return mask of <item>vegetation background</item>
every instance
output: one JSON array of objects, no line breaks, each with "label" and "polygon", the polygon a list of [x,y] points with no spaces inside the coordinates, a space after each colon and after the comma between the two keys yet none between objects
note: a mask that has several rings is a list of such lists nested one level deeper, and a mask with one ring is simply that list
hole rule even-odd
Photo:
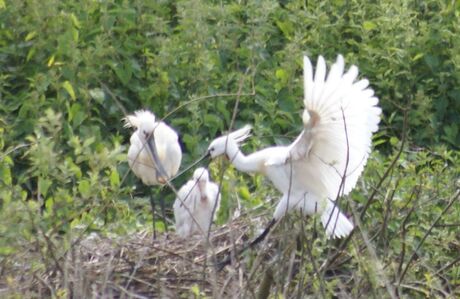
[{"label": "vegetation background", "polygon": [[[283,284],[287,271],[282,259],[274,260],[275,281],[270,296],[274,298],[290,297],[460,297],[460,151],[460,1],[429,0],[373,1],[341,0],[325,1],[275,0],[245,1],[46,0],[0,0],[0,295],[14,298],[38,296],[34,289],[25,288],[20,277],[9,271],[34,252],[40,257],[23,266],[22,271],[37,281],[57,265],[65,265],[62,256],[75,244],[74,239],[94,232],[107,236],[125,236],[141,230],[151,230],[152,222],[148,200],[149,194],[164,196],[169,218],[174,194],[167,190],[147,189],[130,173],[126,160],[130,131],[122,127],[121,117],[140,108],[149,108],[180,132],[184,156],[182,169],[200,157],[212,139],[228,130],[235,112],[234,128],[250,122],[254,127],[254,135],[243,148],[248,153],[272,144],[287,144],[301,131],[302,87],[302,55],[307,54],[315,61],[321,53],[330,63],[342,52],[348,65],[356,64],[375,90],[384,112],[380,128],[374,139],[374,150],[356,190],[340,202],[359,226],[350,240],[326,241],[321,230],[316,231],[313,220],[288,219],[276,230],[294,235],[303,233],[308,238],[292,251],[299,257],[308,248],[312,259],[300,264],[304,279],[290,277],[296,288]],[[270,214],[277,194],[262,177],[245,175],[228,168],[223,179],[223,202],[217,223],[226,223],[240,202],[244,211],[260,206]],[[346,257],[334,270],[318,273],[314,266],[331,260],[332,251]],[[72,286],[63,285],[49,291],[49,296],[64,297],[70,295]],[[212,163],[210,167],[215,177],[222,168],[222,164]],[[187,179],[188,174],[173,183],[178,187]],[[153,225],[164,231],[163,221]]]}]

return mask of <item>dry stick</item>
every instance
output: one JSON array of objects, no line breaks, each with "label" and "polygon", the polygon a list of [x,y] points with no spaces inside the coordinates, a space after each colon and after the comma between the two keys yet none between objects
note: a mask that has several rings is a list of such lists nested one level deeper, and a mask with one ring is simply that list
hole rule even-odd
[{"label": "dry stick", "polygon": [[312,249],[309,245],[313,244],[313,236],[310,243],[307,239],[306,246],[308,255],[312,264],[313,269],[315,274],[317,275],[317,279],[319,280],[320,284],[320,290],[321,296],[322,298],[326,298],[325,289],[326,287],[322,278],[323,277],[323,273],[319,270],[314,257],[313,254]]},{"label": "dry stick", "polygon": [[[231,121],[229,127],[229,132],[231,132],[235,122],[239,104],[242,95],[253,96],[255,95],[254,77],[256,69],[255,67],[252,76],[252,81],[251,79],[252,87],[252,92],[247,94],[242,94],[241,92],[243,87],[244,81],[244,75],[240,80],[238,90],[236,94],[236,99],[233,110],[232,115]],[[216,197],[211,215],[212,215],[209,225],[208,229],[207,240],[209,240],[212,223],[212,218],[213,220],[217,207],[218,203]],[[219,189],[218,187],[219,193],[222,188],[224,172],[229,168],[227,167],[221,170],[219,181]],[[250,68],[247,68],[244,74],[245,76],[249,72]],[[215,264],[218,264],[215,255],[214,260]],[[228,137],[225,146],[225,151],[228,143]]]},{"label": "dry stick", "polygon": [[[401,232],[402,244],[401,253],[399,259],[399,263],[397,272],[399,277],[401,275],[402,267],[406,252],[406,234],[407,230],[406,226],[410,217],[415,209],[415,204],[414,204],[407,214],[403,221],[401,225],[402,229]],[[418,185],[414,186],[414,187],[410,196],[407,204],[411,202],[415,196],[418,200],[421,189],[422,188]]]},{"label": "dry stick", "polygon": [[[231,132],[235,121],[241,96],[244,95],[241,93],[243,86],[244,80],[244,76],[243,76],[240,80],[238,90],[236,94],[236,99],[233,110],[232,115],[232,116],[229,128],[229,132]],[[217,199],[216,199],[213,207],[211,220],[209,224],[207,239],[209,239],[211,226],[212,224],[212,220],[216,211],[217,207]],[[243,94],[249,96],[254,96],[255,94],[254,77],[256,69],[257,68],[255,68],[251,76],[252,76],[252,92],[248,94]],[[220,174],[219,186],[219,190],[220,192],[222,186],[223,178],[224,171]],[[245,76],[249,72],[250,68],[248,68],[245,72],[244,74]],[[229,138],[227,138],[225,146],[225,150],[227,149],[228,139]]]},{"label": "dry stick", "polygon": [[[241,89],[240,87],[237,93],[220,93],[213,95],[209,95],[196,98],[188,101],[180,105],[165,115],[161,120],[163,121],[174,113],[186,106],[192,103],[218,97],[236,97],[238,98],[242,96],[253,96],[255,95],[255,91],[254,91],[250,93],[241,93]],[[246,70],[245,75],[248,74]],[[230,131],[231,127],[231,125],[229,129]]]},{"label": "dry stick", "polygon": [[29,147],[38,143],[36,142],[32,143],[26,143],[20,144],[10,149],[3,153],[0,157],[0,161],[2,161],[6,156],[15,151],[24,147]]},{"label": "dry stick", "polygon": [[[42,229],[41,227],[37,226],[34,220],[34,215],[30,209],[29,205],[25,205],[30,218],[31,223],[34,228],[41,233],[44,238],[45,239],[48,250],[54,263],[56,268],[63,278],[65,275],[64,271],[60,265],[54,251],[55,247],[52,241]],[[37,245],[39,241],[37,237]],[[40,252],[42,251],[39,248]]]},{"label": "dry stick", "polygon": [[[395,186],[391,193],[390,197],[386,200],[385,211],[384,217],[383,218],[382,225],[380,231],[380,237],[378,243],[384,243],[385,236],[387,232],[386,230],[387,228],[388,219],[390,218],[391,208],[391,203],[393,202],[394,196],[401,180],[398,179],[395,184]],[[387,248],[388,247],[384,246],[384,253],[386,256],[386,252]]]},{"label": "dry stick", "polygon": [[444,228],[453,227],[460,227],[460,223],[446,223],[442,224],[438,224],[434,227],[440,227]]},{"label": "dry stick", "polygon": [[289,264],[287,272],[287,277],[286,281],[283,286],[284,290],[283,291],[283,298],[287,298],[288,296],[287,291],[288,293],[289,286],[292,282],[293,274],[293,269],[295,261],[296,253],[297,248],[293,248],[291,252],[290,261],[289,259]]},{"label": "dry stick", "polygon": [[370,206],[374,200],[374,198],[384,181],[389,175],[393,168],[395,167],[396,163],[399,159],[399,158],[403,151],[406,139],[407,130],[408,122],[408,114],[406,109],[402,112],[404,113],[403,120],[403,127],[400,147],[395,157],[385,172],[382,178],[377,185],[368,200],[360,215],[360,219],[363,220],[365,213]]},{"label": "dry stick", "polygon": [[398,287],[399,287],[403,280],[405,275],[407,272],[411,263],[412,263],[415,258],[417,254],[417,252],[431,233],[432,230],[439,221],[460,196],[460,191],[458,191],[456,195],[454,195],[448,204],[441,213],[436,219],[425,234],[412,254],[408,261],[406,266],[399,279],[398,283]]},{"label": "dry stick", "polygon": [[[231,120],[229,128],[229,132],[231,132],[235,121],[238,108],[241,97],[241,92],[243,87],[244,81],[244,75],[240,80],[238,90],[236,96],[236,100],[234,106]],[[206,239],[207,244],[209,245],[210,232],[212,224],[212,220],[214,217],[217,207],[218,202],[215,200],[212,212],[207,234]],[[223,177],[225,172],[228,166],[222,170],[219,179],[219,184],[218,191],[222,190],[223,181]],[[214,286],[213,291],[216,296],[217,292],[216,288],[217,286],[217,276],[216,269],[213,267],[212,271],[214,271]],[[217,266],[217,258],[213,248],[211,248],[212,254],[211,258],[213,259],[213,263]],[[252,79],[252,87],[253,89],[251,95],[255,95],[254,83]],[[226,150],[228,142],[228,138],[226,139],[225,150]],[[205,265],[203,269],[203,274],[205,273],[206,265],[206,260]],[[245,76],[250,69],[249,67],[244,74]],[[252,75],[253,77],[255,73],[255,68]]]},{"label": "dry stick", "polygon": [[[247,280],[246,285],[247,286],[252,279],[256,272],[256,271],[261,264],[261,259],[263,258],[263,254],[264,252],[263,251],[256,255],[254,262]],[[272,222],[274,221],[270,222],[269,227],[272,227],[273,229],[267,231],[266,234],[267,237],[273,233],[274,229],[275,228],[281,223],[279,222]],[[248,246],[242,249],[245,250],[251,247]]]},{"label": "dry stick", "polygon": [[[350,156],[349,145],[349,139],[346,120],[344,111],[342,106],[340,107],[341,111],[344,128],[345,137],[346,143],[346,154],[345,165],[344,169],[343,174],[336,170],[341,177],[341,180],[337,194],[335,199],[333,208],[328,218],[325,228],[327,229],[332,219],[334,213],[336,209],[339,209],[338,205],[341,195],[343,195],[345,189],[345,185]],[[324,274],[327,268],[322,266],[326,265],[327,259],[320,268],[320,272],[319,279],[324,276]],[[339,216],[340,211],[338,212],[334,222],[334,226],[332,232],[334,234],[337,224]],[[353,234],[353,229],[346,240],[347,244],[351,238]],[[328,248],[327,256],[329,256],[332,248]],[[338,257],[339,251],[332,257]]]},{"label": "dry stick", "polygon": [[[305,267],[304,267],[300,278],[298,279],[296,288],[297,290],[297,297],[301,299],[301,293],[300,293],[303,288],[302,286],[304,282],[305,278]],[[305,217],[301,217],[301,240],[302,244],[309,244],[306,242],[309,242],[308,238],[305,233]],[[303,266],[305,259],[305,246],[302,246],[299,264]],[[317,267],[316,269],[314,268],[315,273],[319,276],[319,274],[317,271]],[[312,234],[312,242],[313,244],[314,235],[316,234]],[[321,294],[324,296],[323,290],[321,289]],[[322,279],[321,281],[320,279],[321,285],[322,283]],[[322,288],[322,284],[320,287]]]},{"label": "dry stick", "polygon": [[[398,297],[396,297],[395,289],[392,284],[387,278],[383,270],[383,266],[378,258],[376,251],[365,231],[360,229],[361,234],[362,238],[367,249],[368,253],[372,259],[370,261],[374,267],[376,273],[378,278],[382,280],[384,284],[389,296],[394,299]],[[353,201],[350,205],[354,214],[356,214],[356,210]],[[357,226],[360,228],[362,227],[359,219],[357,217]]]},{"label": "dry stick", "polygon": [[[339,189],[334,202],[334,206],[329,217],[325,227],[327,229],[328,226],[331,220],[336,209],[340,209],[338,207],[339,198],[344,194],[346,177],[347,177],[347,173],[349,162],[350,157],[349,144],[349,139],[346,120],[345,115],[343,108],[344,107],[340,107],[341,111],[344,128],[344,130],[346,141],[346,157],[344,170],[342,175],[341,173],[341,183],[340,181]],[[334,222],[334,226],[332,232],[332,234],[334,234],[337,224],[338,219],[340,214],[340,211],[338,212]]]},{"label": "dry stick", "polygon": [[441,273],[447,270],[456,264],[460,262],[460,256],[458,257],[454,260],[441,268],[434,274],[437,276],[441,274]]},{"label": "dry stick", "polygon": [[[156,239],[156,233],[155,216],[155,203],[153,199],[152,195],[150,195],[150,201],[152,212],[153,222],[152,220],[153,230],[153,239]],[[166,227],[166,224],[165,225]]]},{"label": "dry stick", "polygon": [[140,268],[141,264],[141,263],[144,259],[145,255],[145,251],[143,251],[139,259],[135,264],[133,267],[133,269],[130,274],[128,278],[128,280],[125,285],[125,287],[127,290],[130,284],[133,279],[134,276],[139,268]]},{"label": "dry stick", "polygon": [[[408,120],[407,115],[407,110],[404,109],[403,128],[401,139],[401,144],[396,155],[377,184],[373,191],[360,215],[360,219],[364,218],[365,213],[370,206],[374,200],[374,198],[385,180],[389,177],[390,172],[394,169],[399,158],[403,151],[406,139],[407,131]],[[331,264],[341,255],[341,251],[345,248],[351,239],[355,231],[356,230],[352,230],[348,236],[342,243],[339,249],[335,255],[330,259],[325,261],[320,268],[324,269]]]},{"label": "dry stick", "polygon": [[[264,276],[258,290],[257,295],[257,299],[267,299],[270,294],[270,288],[272,284],[274,279],[273,276],[273,272],[270,267],[265,270]],[[283,297],[286,298],[288,297]]]},{"label": "dry stick", "polygon": [[[261,234],[255,239],[247,245],[237,252],[235,251],[236,255],[238,255],[242,253],[248,249],[253,247],[265,239],[271,231],[274,226],[279,223],[275,218],[272,218]],[[292,180],[293,174],[292,159],[289,159],[290,170],[290,174],[288,190],[288,194],[285,212],[285,214],[287,214],[289,205],[290,195],[291,197]],[[231,259],[227,259],[222,262],[221,263],[219,268],[221,269],[230,262],[231,262]],[[262,249],[259,255],[261,255],[264,253]]]},{"label": "dry stick", "polygon": [[49,290],[52,298],[56,298],[58,296],[56,296],[53,288],[48,282],[44,280],[38,275],[37,276],[34,272],[33,277],[37,280],[44,286]]}]

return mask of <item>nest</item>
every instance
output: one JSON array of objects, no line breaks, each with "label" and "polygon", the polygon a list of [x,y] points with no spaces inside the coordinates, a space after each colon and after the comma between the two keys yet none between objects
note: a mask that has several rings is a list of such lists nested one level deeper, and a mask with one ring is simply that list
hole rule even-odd
[{"label": "nest", "polygon": [[242,288],[240,274],[231,267],[219,269],[219,262],[228,258],[229,254],[242,247],[253,234],[253,230],[259,222],[261,226],[267,222],[260,217],[241,217],[213,230],[208,240],[198,235],[185,239],[178,236],[173,232],[159,235],[155,240],[151,233],[141,232],[125,237],[105,237],[93,233],[76,242],[66,253],[59,263],[59,267],[50,262],[42,273],[24,273],[24,263],[17,267],[15,277],[17,286],[29,289],[20,291],[21,295],[58,297],[63,294],[73,298],[190,298],[193,294],[197,297],[204,296],[221,297],[234,297],[235,291]]},{"label": "nest", "polygon": [[[354,275],[345,265],[352,263],[350,254],[342,250],[337,251],[333,245],[327,245],[327,241],[316,237],[315,221],[310,221],[308,227],[304,224],[305,217],[292,217],[275,225],[265,240],[252,250],[240,254],[239,250],[262,231],[268,222],[266,215],[257,215],[252,211],[222,226],[214,227],[208,240],[200,235],[182,239],[173,232],[161,234],[155,240],[150,232],[143,231],[127,236],[102,236],[94,233],[70,239],[72,246],[59,246],[66,241],[60,236],[40,238],[24,243],[22,250],[0,261],[0,298],[15,298],[153,298],[266,298],[274,294],[281,294],[285,297],[303,298],[309,296],[316,297],[319,291],[325,294],[325,284],[331,282],[334,286],[331,292],[352,293],[355,284]],[[221,262],[232,256],[231,264],[220,270]]]},{"label": "nest", "polygon": [[225,271],[219,271],[217,264],[228,255],[236,245],[241,245],[247,239],[252,226],[249,222],[239,219],[212,232],[208,241],[204,237],[197,235],[185,239],[173,234],[165,234],[153,239],[151,234],[145,233],[139,233],[128,238],[114,240],[92,236],[84,240],[77,249],[83,265],[81,270],[88,274],[85,279],[91,284],[91,290],[97,290],[97,295],[110,294],[116,297],[125,293],[128,297],[133,295],[146,297],[177,298],[182,294],[199,293],[208,295],[219,291],[225,294],[226,280]]}]

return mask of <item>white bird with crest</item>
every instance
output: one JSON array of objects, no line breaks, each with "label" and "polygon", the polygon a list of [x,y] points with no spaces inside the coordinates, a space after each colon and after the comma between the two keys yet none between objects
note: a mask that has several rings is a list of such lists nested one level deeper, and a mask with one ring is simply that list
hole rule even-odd
[{"label": "white bird with crest", "polygon": [[145,185],[160,185],[164,184],[178,172],[181,163],[182,155],[181,148],[178,141],[178,134],[169,126],[161,121],[156,121],[155,115],[151,112],[147,110],[140,110],[124,118],[125,123],[125,127],[131,127],[136,129],[130,139],[130,146],[128,152],[128,162],[130,167],[136,176],[140,178]]},{"label": "white bird with crest", "polygon": [[304,56],[304,95],[303,130],[294,142],[287,146],[269,147],[246,156],[239,150],[239,144],[249,136],[251,128],[247,126],[228,135],[215,139],[208,148],[208,153],[213,157],[225,154],[239,171],[264,174],[282,194],[272,220],[264,232],[252,243],[254,244],[263,239],[273,225],[291,210],[299,210],[308,215],[317,213],[321,215],[321,221],[328,237],[346,237],[353,229],[353,223],[341,212],[336,204],[338,198],[349,193],[355,186],[359,177],[363,170],[371,150],[372,134],[378,130],[381,110],[367,79],[357,80],[358,68],[353,65],[345,72],[343,58],[340,54],[327,75],[325,59],[319,55],[315,73],[308,57]]},{"label": "white bird with crest", "polygon": [[174,205],[174,212],[176,224],[176,231],[179,236],[186,237],[196,234],[202,234],[207,235],[213,218],[219,207],[220,200],[219,185],[209,180],[209,172],[204,168],[199,167],[193,172],[193,178],[179,189]]}]

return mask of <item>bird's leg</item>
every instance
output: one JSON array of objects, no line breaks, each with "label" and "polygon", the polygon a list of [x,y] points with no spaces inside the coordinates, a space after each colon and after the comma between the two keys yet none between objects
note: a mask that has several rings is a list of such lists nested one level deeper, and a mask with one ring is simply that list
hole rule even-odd
[{"label": "bird's leg", "polygon": [[153,232],[153,240],[157,239],[156,238],[156,233],[155,216],[155,205],[152,195],[150,195],[150,203],[152,212],[152,216]]},{"label": "bird's leg", "polygon": [[[254,247],[259,243],[264,240],[266,236],[267,236],[271,229],[275,224],[277,219],[273,218],[268,224],[267,226],[261,234],[255,239],[247,245],[242,248],[242,249],[238,251],[236,255],[240,255],[248,249],[252,249]],[[218,270],[222,270],[225,266],[230,264],[231,262],[231,257],[229,253],[228,257],[221,262],[217,264]]]},{"label": "bird's leg", "polygon": [[162,217],[163,222],[166,234],[168,231],[168,229],[166,220],[165,205],[163,196],[160,197],[160,202]]},{"label": "bird's leg", "polygon": [[265,239],[265,238],[269,232],[276,222],[275,218],[273,218],[269,223],[262,233],[254,240],[248,245],[245,249],[254,247],[256,245]]}]

